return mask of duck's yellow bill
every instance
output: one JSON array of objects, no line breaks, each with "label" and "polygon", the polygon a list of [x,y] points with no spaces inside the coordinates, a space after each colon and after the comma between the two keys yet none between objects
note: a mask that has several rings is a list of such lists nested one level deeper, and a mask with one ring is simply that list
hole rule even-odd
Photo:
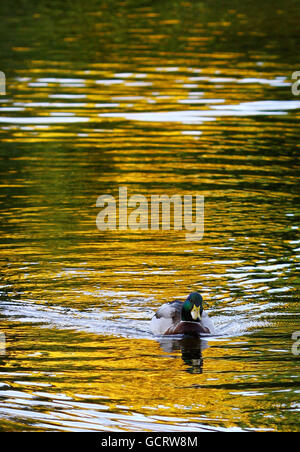
[{"label": "duck's yellow bill", "polygon": [[199,320],[197,319],[201,320],[200,307],[201,306],[197,307],[198,306],[194,305],[191,311],[191,315],[194,321],[195,320]]}]

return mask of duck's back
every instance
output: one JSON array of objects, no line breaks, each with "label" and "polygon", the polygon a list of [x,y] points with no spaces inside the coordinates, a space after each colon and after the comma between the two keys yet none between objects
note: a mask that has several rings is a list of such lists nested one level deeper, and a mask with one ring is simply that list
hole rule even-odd
[{"label": "duck's back", "polygon": [[154,335],[163,335],[171,328],[175,326],[180,323],[181,319],[181,311],[183,302],[176,300],[175,301],[163,304],[157,311],[151,320],[150,327]]}]

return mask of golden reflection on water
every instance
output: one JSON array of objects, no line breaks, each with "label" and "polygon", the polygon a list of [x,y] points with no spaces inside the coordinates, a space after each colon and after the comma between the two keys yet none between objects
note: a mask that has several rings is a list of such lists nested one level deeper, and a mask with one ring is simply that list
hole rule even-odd
[{"label": "golden reflection on water", "polygon": [[[16,419],[25,415],[26,404],[21,395],[18,404],[14,403],[14,391],[26,391],[32,398],[32,410],[36,404],[39,408],[41,423],[51,408],[49,400],[54,404],[61,401],[63,408],[58,407],[58,419],[48,419],[49,428],[112,429],[117,426],[114,414],[120,414],[120,422],[126,424],[121,416],[132,413],[127,422],[127,428],[132,429],[133,423],[137,430],[160,429],[159,425],[196,428],[220,426],[234,427],[238,419],[239,425],[248,425],[256,419],[253,413],[253,420],[249,418],[259,403],[264,410],[272,412],[273,408],[264,392],[259,395],[259,388],[256,388],[256,374],[259,370],[259,363],[254,368],[253,363],[236,359],[234,348],[228,350],[213,343],[205,351],[205,356],[202,363],[191,365],[183,354],[191,351],[191,344],[178,344],[167,345],[168,351],[164,352],[156,341],[128,339],[109,337],[103,338],[74,334],[71,339],[65,332],[32,329],[16,327],[20,338],[14,338],[8,330],[9,351],[5,363],[4,371],[5,382],[10,381],[8,373],[16,375],[6,398],[3,392],[3,407],[16,410]],[[237,354],[248,355],[250,350],[241,352],[242,341]],[[134,374],[134,378],[128,379],[127,375],[129,371]],[[66,414],[61,426],[60,419],[62,412]],[[234,375],[239,375],[239,383],[234,382]],[[23,350],[18,349],[16,344],[21,341]],[[222,419],[220,419],[219,407],[222,407]],[[39,337],[39,346],[35,342],[35,337]],[[250,388],[248,396],[244,387]],[[245,397],[240,397],[240,392],[245,392]],[[237,402],[238,410],[232,408]],[[207,417],[208,411],[210,419],[208,424]],[[136,412],[141,418],[139,423]],[[258,397],[254,397],[257,389]]]},{"label": "golden reflection on water", "polygon": [[[133,8],[130,0],[112,10],[112,2],[103,2],[102,9],[92,0],[84,7],[85,15],[69,11],[55,15],[41,1],[38,10],[25,9],[30,29],[22,27],[23,19],[6,5],[3,30],[10,39],[3,40],[8,72],[7,95],[0,98],[0,216],[0,299],[1,329],[7,337],[7,354],[0,357],[0,428],[4,430],[189,430],[216,429],[297,430],[298,360],[291,353],[291,333],[299,328],[297,278],[299,252],[297,195],[298,129],[300,102],[290,94],[290,75],[295,68],[296,42],[291,30],[298,17],[271,7],[260,21],[244,8],[212,11],[208,5],[184,2]],[[128,187],[128,195],[197,194],[205,196],[205,233],[201,242],[186,242],[185,231],[97,231],[97,196],[105,194],[117,195],[120,186]],[[199,289],[219,332],[218,337],[202,340],[153,338],[149,330],[149,320],[160,304]],[[12,19],[21,24],[14,37],[6,27]],[[272,29],[272,47],[267,38]]]}]

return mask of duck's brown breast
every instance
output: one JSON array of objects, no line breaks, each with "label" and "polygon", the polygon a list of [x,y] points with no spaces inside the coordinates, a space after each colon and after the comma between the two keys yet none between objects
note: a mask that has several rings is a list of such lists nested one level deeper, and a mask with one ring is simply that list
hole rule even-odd
[{"label": "duck's brown breast", "polygon": [[192,335],[197,336],[203,333],[209,334],[211,332],[199,322],[195,322],[181,321],[176,325],[169,328],[164,334],[166,335],[179,334]]}]

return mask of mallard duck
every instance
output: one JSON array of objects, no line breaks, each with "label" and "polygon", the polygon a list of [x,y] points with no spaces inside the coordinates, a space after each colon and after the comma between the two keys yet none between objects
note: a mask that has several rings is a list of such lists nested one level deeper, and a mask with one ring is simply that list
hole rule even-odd
[{"label": "mallard duck", "polygon": [[201,295],[197,292],[192,292],[184,302],[177,300],[163,304],[157,311],[151,320],[150,327],[154,335],[170,335],[179,334],[197,336],[204,334],[214,334],[215,331],[213,322],[203,310],[203,300]]}]

